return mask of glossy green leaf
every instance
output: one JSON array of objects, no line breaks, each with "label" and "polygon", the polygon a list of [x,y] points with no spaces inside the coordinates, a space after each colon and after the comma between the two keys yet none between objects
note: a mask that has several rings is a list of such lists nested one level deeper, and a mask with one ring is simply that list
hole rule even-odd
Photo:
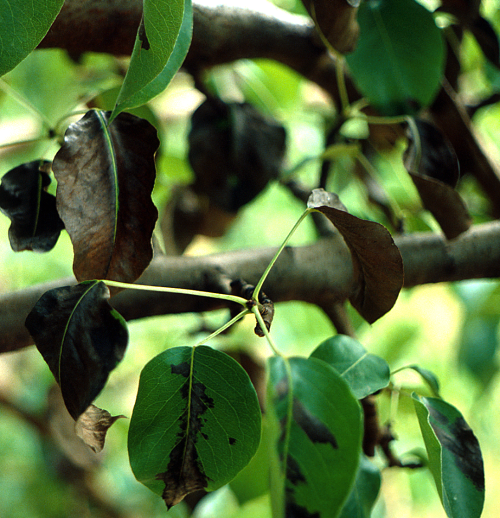
[{"label": "glossy green leaf", "polygon": [[261,415],[256,393],[247,374],[239,364],[227,355],[206,346],[192,347],[176,347],[163,352],[148,363],[141,373],[138,393],[129,428],[128,445],[130,461],[135,477],[154,492],[161,495],[169,508],[179,502],[189,493],[199,489],[214,490],[229,482],[250,460],[256,451],[260,441]]},{"label": "glossy green leaf", "polygon": [[0,77],[12,69],[36,48],[48,31],[64,3],[64,0],[1,0],[0,5]]},{"label": "glossy green leaf", "polygon": [[13,251],[33,250],[39,252],[45,252],[51,250],[55,245],[64,225],[57,212],[55,197],[46,191],[51,181],[50,177],[47,171],[50,170],[50,162],[41,160],[22,164],[6,173],[2,178],[0,186],[0,210],[10,218],[12,223],[9,229],[9,240]]},{"label": "glossy green leaf", "polygon": [[362,414],[359,404],[346,383],[334,369],[316,358],[289,358],[272,357],[269,361],[269,378],[267,412],[274,423],[274,457],[271,461],[271,492],[273,500],[273,516],[299,516],[321,518],[334,518],[338,516],[349,494],[357,473],[362,439]]},{"label": "glossy green leaf", "polygon": [[324,361],[334,368],[349,385],[355,396],[360,399],[369,395],[387,386],[390,380],[390,369],[386,362],[381,358],[367,352],[361,344],[355,339],[345,335],[337,335],[328,339],[319,345],[310,356]]},{"label": "glossy green leaf", "polygon": [[118,114],[124,110],[137,107],[147,102],[165,89],[182,64],[190,46],[192,30],[192,11],[191,0],[143,0],[143,18],[136,39],[129,67],[110,120],[114,119]]},{"label": "glossy green leaf", "polygon": [[444,508],[449,518],[479,518],[483,508],[485,488],[483,462],[479,444],[475,436],[459,411],[451,405],[440,399],[420,397],[413,393],[414,404],[427,451],[429,459],[429,467],[434,478]]},{"label": "glossy green leaf", "polygon": [[377,499],[381,485],[381,476],[380,471],[365,455],[361,455],[360,462],[355,482],[348,499],[339,518],[370,518],[372,509]]},{"label": "glossy green leaf", "polygon": [[444,67],[445,48],[442,36],[434,21],[432,14],[415,0],[369,0],[361,3],[358,12],[358,21],[360,28],[360,37],[355,51],[346,57],[350,72],[359,90],[380,113],[387,115],[412,114],[431,103],[438,91],[443,73]]},{"label": "glossy green leaf", "polygon": [[125,282],[134,282],[142,273],[152,258],[152,235],[157,217],[157,210],[152,201],[151,196],[156,174],[155,153],[159,144],[155,128],[146,121],[129,114],[120,114],[113,124],[108,126],[109,112],[91,110],[82,119],[70,125],[65,135],[63,144],[54,159],[52,167],[58,183],[57,192],[57,208],[73,243],[74,253],[73,270],[78,281],[93,279],[109,279]]},{"label": "glossy green leaf", "polygon": [[355,281],[357,285],[349,299],[351,303],[360,314],[371,324],[390,310],[394,305],[403,286],[404,275],[402,257],[390,234],[386,228],[375,222],[361,219],[348,213],[336,194],[328,192],[322,189],[314,189],[307,202],[308,207],[317,210],[326,216],[335,226],[342,236],[351,251]]},{"label": "glossy green leaf", "polygon": [[108,303],[109,291],[104,282],[90,281],[76,285],[57,288],[44,293],[26,319],[25,325],[32,336],[38,349],[44,358],[61,389],[64,401],[71,416],[76,419],[87,409],[103,388],[110,373],[122,359],[128,342],[128,333],[125,321]]}]

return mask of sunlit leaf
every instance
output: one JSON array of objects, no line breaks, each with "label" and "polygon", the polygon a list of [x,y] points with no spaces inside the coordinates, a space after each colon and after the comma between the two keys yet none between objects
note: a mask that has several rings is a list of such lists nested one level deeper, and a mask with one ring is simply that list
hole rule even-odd
[{"label": "sunlit leaf", "polygon": [[61,389],[64,401],[69,412],[75,420],[87,409],[104,387],[110,373],[122,359],[128,342],[128,332],[124,319],[108,304],[109,290],[104,283],[97,281],[90,281],[76,285],[57,288],[44,293],[26,319],[26,326]]},{"label": "sunlit leaf", "polygon": [[410,175],[418,191],[424,205],[434,216],[448,239],[453,239],[470,228],[472,222],[464,202],[458,193],[454,189],[460,176],[458,159],[451,145],[440,131],[430,123],[423,120],[415,119],[409,127],[409,143],[404,155],[404,164]]},{"label": "sunlit leaf", "polygon": [[338,516],[354,482],[359,462],[362,434],[362,416],[360,406],[346,383],[331,367],[316,359],[272,357],[269,361],[269,379],[267,413],[275,423],[274,461],[272,458],[271,494],[273,501],[273,516],[300,516],[324,518],[334,518]]},{"label": "sunlit leaf", "polygon": [[206,346],[192,347],[176,347],[163,352],[148,363],[142,370],[137,398],[130,424],[128,446],[131,466],[136,478],[156,493],[161,495],[168,507],[180,502],[188,493],[199,489],[214,490],[229,482],[250,460],[256,451],[260,441],[261,414],[256,393],[247,374],[239,364],[227,355]]},{"label": "sunlit leaf", "polygon": [[66,132],[63,145],[53,160],[53,169],[58,182],[57,193],[57,208],[73,243],[74,253],[73,270],[78,281],[93,279],[111,279],[126,282],[134,282],[142,273],[152,258],[151,239],[157,216],[157,210],[150,198],[155,179],[155,165],[154,156],[159,144],[155,128],[146,121],[129,114],[121,114],[111,125],[107,125],[109,113],[91,110],[79,121],[71,125]]},{"label": "sunlit leaf", "polygon": [[121,111],[143,105],[164,90],[180,67],[190,46],[192,30],[192,13],[191,0],[143,0],[143,17],[137,35],[128,70],[111,117],[112,121]]},{"label": "sunlit leaf", "polygon": [[34,50],[46,34],[63,5],[64,0],[1,0],[0,5],[0,77],[12,69]]},{"label": "sunlit leaf", "polygon": [[420,397],[413,393],[414,403],[429,459],[429,467],[434,478],[444,508],[449,518],[479,518],[483,508],[485,488],[483,462],[479,444],[472,431],[459,411],[451,405],[440,399]]},{"label": "sunlit leaf", "polygon": [[354,486],[339,518],[370,518],[372,509],[375,503],[379,493],[381,485],[381,476],[380,471],[365,455],[361,455],[360,462]]},{"label": "sunlit leaf", "polygon": [[308,201],[308,207],[313,208],[328,217],[342,235],[351,252],[353,261],[354,275],[357,282],[357,289],[349,300],[357,310],[368,322],[372,323],[389,311],[394,305],[402,287],[404,275],[401,255],[390,234],[383,226],[375,222],[360,219],[348,213],[335,194],[326,192],[322,189],[314,189]]},{"label": "sunlit leaf", "polygon": [[324,361],[334,368],[349,385],[355,396],[360,399],[369,395],[387,386],[390,380],[390,370],[385,360],[377,356],[368,353],[358,341],[346,335],[336,335],[321,343],[313,352],[310,356]]},{"label": "sunlit leaf", "polygon": [[414,0],[379,0],[362,2],[358,11],[358,21],[360,28],[360,35],[357,46],[354,52],[346,56],[351,74],[359,90],[380,113],[387,115],[412,114],[431,103],[438,91],[442,78],[444,66],[445,48],[442,36],[434,21],[432,13]]},{"label": "sunlit leaf", "polygon": [[14,251],[31,250],[39,252],[45,252],[50,250],[55,246],[61,231],[65,227],[56,210],[56,201],[55,197],[46,192],[51,180],[47,172],[50,168],[50,162],[38,160],[20,165],[6,173],[2,178],[0,186],[0,210],[10,218],[12,222],[9,231],[9,238],[11,246]]}]

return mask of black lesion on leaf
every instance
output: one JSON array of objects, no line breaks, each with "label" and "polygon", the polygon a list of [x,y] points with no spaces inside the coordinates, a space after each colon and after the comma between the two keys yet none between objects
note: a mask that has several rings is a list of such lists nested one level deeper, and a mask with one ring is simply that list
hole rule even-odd
[{"label": "black lesion on leaf", "polygon": [[305,483],[306,480],[300,469],[300,467],[298,463],[292,456],[288,455],[287,459],[286,474],[287,479],[291,484],[296,485],[301,482]]},{"label": "black lesion on leaf", "polygon": [[287,502],[285,512],[285,518],[320,518],[319,512],[311,513],[304,507],[300,506],[293,502]]},{"label": "black lesion on leaf", "polygon": [[[190,384],[186,381],[181,388],[180,392],[183,399],[190,399],[190,404],[187,411],[181,416],[180,423],[181,430],[178,435],[179,441],[170,454],[170,459],[166,472],[157,474],[156,479],[161,480],[166,484],[162,496],[168,508],[180,502],[189,493],[205,488],[208,483],[208,478],[205,474],[197,453],[196,444],[200,436],[207,440],[209,436],[202,431],[207,419],[202,416],[208,409],[214,407],[214,400],[205,393],[206,389],[204,383],[196,382]],[[171,365],[172,373],[186,376],[190,375],[190,366],[186,361],[178,365]]]},{"label": "black lesion on leaf", "polygon": [[141,49],[145,50],[149,50],[150,48],[149,40],[148,39],[146,33],[144,21],[144,19],[142,16],[138,32],[138,37],[141,42]]},{"label": "black lesion on leaf", "polygon": [[307,435],[311,442],[316,443],[329,443],[334,449],[338,449],[338,444],[335,437],[326,425],[309,411],[299,400],[294,399],[293,404],[293,419]]},{"label": "black lesion on leaf", "polygon": [[229,443],[230,445],[234,445],[236,443],[236,439],[235,438],[229,437]]},{"label": "black lesion on leaf", "polygon": [[448,418],[432,407],[428,407],[429,413],[432,419],[430,423],[441,445],[452,453],[455,463],[459,469],[474,485],[478,491],[484,492],[485,488],[483,462],[479,442],[466,422],[462,417],[457,418],[454,422],[450,422]]}]

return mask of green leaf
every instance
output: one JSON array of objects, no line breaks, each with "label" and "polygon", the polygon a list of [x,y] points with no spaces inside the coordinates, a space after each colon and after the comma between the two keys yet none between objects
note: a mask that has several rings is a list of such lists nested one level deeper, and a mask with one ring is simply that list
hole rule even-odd
[{"label": "green leaf", "polygon": [[148,363],[141,373],[138,393],[129,428],[128,445],[131,466],[136,478],[156,493],[161,495],[169,507],[181,501],[188,493],[201,489],[212,491],[229,482],[250,461],[260,443],[261,415],[256,393],[247,374],[239,364],[227,355],[206,346],[193,347],[176,347],[163,352]]},{"label": "green leaf", "polygon": [[321,343],[310,356],[322,360],[334,368],[337,373],[348,383],[355,396],[359,399],[363,398],[387,386],[390,380],[390,370],[385,360],[377,356],[368,353],[358,341],[346,335],[336,335]]},{"label": "green leaf", "polygon": [[419,374],[428,386],[432,392],[435,397],[440,397],[439,391],[440,389],[439,381],[435,374],[427,369],[421,367],[417,365],[411,365],[406,368],[413,370]]},{"label": "green leaf", "polygon": [[441,33],[435,24],[432,14],[415,0],[372,0],[363,2],[358,9],[358,21],[360,28],[360,36],[355,52],[345,56],[352,76],[359,90],[382,115],[412,114],[431,103],[438,91],[443,73],[444,67],[445,47]]},{"label": "green leaf", "polygon": [[38,349],[44,358],[61,389],[64,401],[69,412],[75,420],[87,409],[103,388],[110,373],[122,359],[128,342],[128,333],[125,321],[108,303],[109,291],[104,282],[91,281],[72,286],[56,288],[44,293],[26,319],[25,325],[32,336]]},{"label": "green leaf", "polygon": [[440,399],[420,397],[413,393],[414,404],[429,458],[429,467],[434,478],[444,508],[449,518],[479,518],[483,509],[485,488],[483,462],[479,444],[476,438],[461,414],[456,408]]},{"label": "green leaf", "polygon": [[143,16],[132,54],[130,64],[110,120],[111,122],[118,114],[124,110],[137,107],[147,102],[165,89],[182,64],[189,48],[191,41],[193,18],[191,0],[143,0],[144,9]]},{"label": "green leaf", "polygon": [[48,31],[64,3],[64,0],[1,0],[0,5],[0,76],[11,70],[36,48]]},{"label": "green leaf", "polygon": [[142,273],[152,258],[151,238],[157,217],[157,210],[152,201],[151,196],[156,174],[155,153],[159,144],[155,128],[146,121],[129,114],[121,114],[112,125],[108,125],[109,112],[91,110],[80,120],[70,125],[65,135],[63,144],[54,159],[52,167],[58,183],[57,192],[57,208],[72,242],[75,254],[73,268],[76,277],[79,281],[93,279],[109,279],[126,282],[134,282]]},{"label": "green leaf", "polygon": [[332,368],[316,358],[289,358],[272,357],[269,361],[268,410],[275,429],[273,451],[271,462],[271,492],[273,500],[273,516],[298,516],[322,518],[334,518],[338,516],[354,482],[358,466],[362,439],[362,416],[360,406],[346,383]]},{"label": "green leaf", "polygon": [[381,485],[381,476],[380,471],[365,455],[361,455],[360,462],[354,486],[339,518],[370,518],[372,509],[375,503],[379,493]]},{"label": "green leaf", "polygon": [[64,225],[57,212],[55,197],[46,191],[51,181],[47,171],[50,170],[50,161],[38,160],[22,164],[6,173],[2,178],[0,186],[0,210],[8,216],[12,221],[9,231],[9,240],[13,251],[33,250],[39,252],[47,252],[54,247]]}]

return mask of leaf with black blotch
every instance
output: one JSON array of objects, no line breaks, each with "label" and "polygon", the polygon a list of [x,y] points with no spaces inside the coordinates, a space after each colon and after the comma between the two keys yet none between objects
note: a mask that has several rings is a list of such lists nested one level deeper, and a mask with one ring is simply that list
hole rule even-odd
[{"label": "leaf with black blotch", "polygon": [[349,385],[352,391],[359,400],[387,386],[390,380],[390,370],[388,364],[381,358],[373,354],[369,354],[359,342],[353,338],[345,335],[340,334],[332,337],[324,341],[311,353],[311,357],[317,358],[325,362],[336,370]]},{"label": "leaf with black blotch", "polygon": [[2,178],[0,186],[0,210],[11,219],[11,225],[9,229],[9,238],[11,246],[14,251],[32,250],[38,252],[47,252],[54,247],[64,226],[56,209],[56,198],[46,191],[51,181],[47,171],[50,170],[50,161],[38,160],[23,164],[7,172]]},{"label": "leaf with black blotch", "polygon": [[335,370],[324,362],[315,358],[291,358],[271,357],[268,363],[269,370],[266,413],[272,430],[271,491],[274,516],[299,516],[329,518],[337,517],[354,483],[361,451],[362,427],[362,417],[360,405],[346,383]]},{"label": "leaf with black blotch", "polygon": [[212,491],[229,482],[250,460],[256,451],[260,440],[261,413],[256,393],[247,374],[239,364],[226,354],[205,346],[193,347],[177,347],[169,349],[152,359],[144,368],[141,374],[138,393],[129,428],[128,447],[131,467],[136,479],[161,496],[168,507],[177,504],[189,493],[201,489]]},{"label": "leaf with black blotch", "polygon": [[308,201],[308,207],[323,213],[333,223],[344,239],[351,252],[355,279],[357,280],[357,288],[349,300],[356,309],[368,322],[372,323],[389,311],[394,305],[403,285],[404,273],[401,255],[390,234],[385,227],[375,222],[360,219],[346,212],[337,195],[327,192],[322,189],[314,189]]},{"label": "leaf with black blotch", "polygon": [[485,490],[484,469],[480,447],[477,439],[461,414],[456,408],[441,399],[421,397],[413,393],[413,400],[429,459],[429,468],[432,474],[445,511],[450,518],[480,518],[484,502]]},{"label": "leaf with black blotch", "polygon": [[94,405],[90,405],[83,414],[80,415],[75,424],[75,429],[77,436],[81,438],[87,446],[89,446],[94,452],[98,453],[103,450],[106,435],[108,430],[118,418],[126,418],[123,415],[113,416],[107,411],[99,408]]},{"label": "leaf with black blotch", "polygon": [[79,121],[70,125],[65,135],[63,145],[53,160],[53,170],[58,181],[57,194],[57,208],[73,243],[74,251],[73,269],[77,280],[110,279],[126,282],[134,282],[142,273],[152,258],[151,238],[157,217],[157,210],[152,201],[151,194],[155,179],[155,153],[159,144],[155,128],[147,121],[129,114],[121,114],[108,126],[109,112],[91,110]]},{"label": "leaf with black blotch", "polygon": [[408,135],[409,143],[404,155],[404,164],[410,175],[421,197],[424,207],[432,213],[448,239],[453,239],[470,228],[471,220],[464,202],[454,188],[460,176],[458,159],[452,146],[441,132],[433,125],[426,121],[415,119],[414,124],[410,125]]},{"label": "leaf with black blotch", "polygon": [[61,388],[64,401],[71,416],[76,420],[89,406],[104,387],[110,373],[122,359],[128,342],[128,333],[125,321],[108,303],[109,291],[104,282],[90,281],[76,285],[57,288],[44,293],[26,319],[25,324],[39,350]]}]

